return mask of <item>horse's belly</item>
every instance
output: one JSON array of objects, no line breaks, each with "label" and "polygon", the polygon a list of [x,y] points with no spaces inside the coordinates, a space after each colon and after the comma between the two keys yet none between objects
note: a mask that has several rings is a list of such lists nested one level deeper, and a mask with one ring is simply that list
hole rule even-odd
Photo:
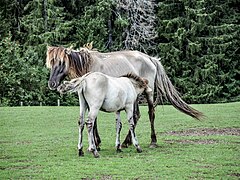
[{"label": "horse's belly", "polygon": [[125,108],[124,103],[118,99],[106,99],[103,104],[101,108],[102,111],[109,112],[115,112],[121,110]]}]

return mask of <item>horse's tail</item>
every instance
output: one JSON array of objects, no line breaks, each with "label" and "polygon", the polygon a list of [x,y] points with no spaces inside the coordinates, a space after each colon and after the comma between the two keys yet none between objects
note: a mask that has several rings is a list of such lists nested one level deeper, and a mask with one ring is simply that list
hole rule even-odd
[{"label": "horse's tail", "polygon": [[154,104],[159,103],[159,99],[163,96],[168,100],[170,101],[172,105],[180,111],[194,118],[199,119],[202,117],[203,117],[203,113],[191,107],[185,102],[184,102],[180,96],[178,91],[175,88],[168,77],[164,69],[164,68],[160,62],[159,59],[155,58],[151,58],[151,60],[156,67],[157,69],[157,75],[155,81],[156,88],[157,94],[157,98]]}]

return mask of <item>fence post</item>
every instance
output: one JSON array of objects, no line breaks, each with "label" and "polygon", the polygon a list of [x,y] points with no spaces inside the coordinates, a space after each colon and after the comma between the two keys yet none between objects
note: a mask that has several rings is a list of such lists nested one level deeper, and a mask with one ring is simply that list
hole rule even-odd
[{"label": "fence post", "polygon": [[57,102],[58,106],[60,106],[60,99],[58,99]]},{"label": "fence post", "polygon": [[21,100],[20,105],[21,106],[23,106],[23,102]]}]

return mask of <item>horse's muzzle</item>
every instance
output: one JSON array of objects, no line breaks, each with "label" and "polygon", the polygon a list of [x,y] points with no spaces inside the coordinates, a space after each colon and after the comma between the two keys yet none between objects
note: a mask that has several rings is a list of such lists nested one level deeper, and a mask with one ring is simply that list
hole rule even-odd
[{"label": "horse's muzzle", "polygon": [[58,89],[57,88],[57,83],[54,81],[48,81],[48,85],[49,89],[54,90]]}]

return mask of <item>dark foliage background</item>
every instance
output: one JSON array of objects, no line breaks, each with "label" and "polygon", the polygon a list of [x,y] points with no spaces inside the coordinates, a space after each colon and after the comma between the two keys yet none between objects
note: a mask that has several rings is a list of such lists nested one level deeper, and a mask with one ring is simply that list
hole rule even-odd
[{"label": "dark foliage background", "polygon": [[188,103],[207,103],[239,101],[240,84],[239,79],[240,41],[239,9],[237,0],[204,0],[200,1],[188,0],[162,0],[156,1],[130,0],[32,0],[5,0],[0,2],[0,102],[0,106],[18,106],[22,101],[24,105],[39,105],[40,101],[44,105],[57,105],[57,99],[61,99],[63,105],[76,105],[78,100],[75,95],[67,95],[62,97],[56,92],[49,90],[47,86],[49,71],[45,66],[46,50],[47,45],[51,45],[68,47],[72,45],[76,49],[88,42],[93,41],[94,47],[103,52],[126,49],[133,49],[145,52],[151,55],[161,57],[161,61],[174,85]]}]

